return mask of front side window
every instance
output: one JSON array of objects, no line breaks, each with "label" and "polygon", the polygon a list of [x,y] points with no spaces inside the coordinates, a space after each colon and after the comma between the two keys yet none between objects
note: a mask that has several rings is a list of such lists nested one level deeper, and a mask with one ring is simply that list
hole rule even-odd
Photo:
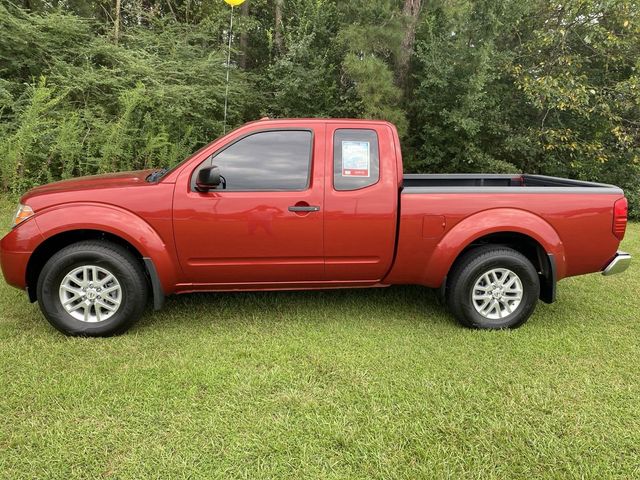
[{"label": "front side window", "polygon": [[379,179],[379,159],[378,138],[375,130],[359,129],[337,129],[334,135],[334,190],[356,190],[376,184]]},{"label": "front side window", "polygon": [[204,165],[217,165],[226,185],[225,191],[272,191],[303,190],[308,187],[311,162],[312,144],[312,132],[304,130],[285,130],[259,132],[243,138],[207,160]]}]

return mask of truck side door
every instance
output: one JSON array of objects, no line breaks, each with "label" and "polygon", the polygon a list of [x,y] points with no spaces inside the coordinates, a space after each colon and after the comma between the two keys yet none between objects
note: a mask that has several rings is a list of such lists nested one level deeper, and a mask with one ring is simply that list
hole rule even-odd
[{"label": "truck side door", "polygon": [[328,122],[326,131],[327,157],[325,170],[326,180],[324,203],[325,218],[324,233],[325,267],[327,281],[375,282],[381,280],[391,267],[394,252],[398,210],[398,180],[395,143],[391,127],[381,122],[373,122],[370,126],[356,125],[346,122]]},{"label": "truck side door", "polygon": [[[253,130],[236,137],[194,168],[184,170],[177,181],[174,203],[174,228],[177,253],[186,280],[190,283],[231,288],[257,284],[266,286],[291,282],[320,281],[324,280],[323,237],[324,125],[320,123],[306,124],[298,122],[294,128],[280,127]],[[207,192],[199,192],[195,187],[195,178],[200,168],[216,164],[226,184]]]}]

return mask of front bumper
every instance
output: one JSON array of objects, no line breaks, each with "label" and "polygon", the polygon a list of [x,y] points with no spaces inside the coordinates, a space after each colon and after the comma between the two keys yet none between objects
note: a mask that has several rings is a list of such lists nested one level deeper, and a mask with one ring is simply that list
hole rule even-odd
[{"label": "front bumper", "polygon": [[625,252],[618,251],[614,257],[603,270],[602,273],[604,276],[612,275],[624,272],[629,266],[631,262],[631,255]]},{"label": "front bumper", "polygon": [[26,272],[28,263],[32,253],[40,242],[42,241],[42,237],[34,219],[29,219],[11,230],[0,242],[0,267],[6,282],[15,287],[22,289],[26,288]]},{"label": "front bumper", "polygon": [[26,288],[26,270],[29,258],[30,258],[30,253],[6,251],[7,250],[0,250],[0,265],[5,281],[11,286],[22,289]]}]

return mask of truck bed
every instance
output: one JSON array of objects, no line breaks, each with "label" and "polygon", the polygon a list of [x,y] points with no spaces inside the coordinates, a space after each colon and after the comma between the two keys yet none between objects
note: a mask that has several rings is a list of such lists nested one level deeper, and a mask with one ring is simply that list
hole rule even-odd
[{"label": "truck bed", "polygon": [[[515,232],[540,240],[542,232],[552,240],[544,246],[545,252],[553,254],[557,262],[557,279],[599,271],[611,260],[619,245],[619,239],[611,232],[615,202],[624,197],[621,189],[611,185],[538,175],[500,174],[403,175],[403,188],[400,195],[400,223],[396,259],[392,273],[386,280],[392,283],[422,283],[429,286],[440,286],[441,275],[431,262],[436,248],[455,249],[456,237],[481,228],[490,234],[494,231]],[[418,279],[404,273],[411,272],[414,264],[428,265]]]},{"label": "truck bed", "polygon": [[613,185],[540,175],[521,174],[404,174],[403,179],[403,193],[468,193],[472,191],[480,191],[490,193],[606,193],[622,193],[621,189]]}]

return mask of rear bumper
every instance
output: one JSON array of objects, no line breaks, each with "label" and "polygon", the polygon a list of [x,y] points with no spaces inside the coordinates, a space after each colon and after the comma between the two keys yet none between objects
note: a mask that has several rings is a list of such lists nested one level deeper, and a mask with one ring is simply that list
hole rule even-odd
[{"label": "rear bumper", "polygon": [[629,266],[631,262],[631,255],[625,252],[618,251],[614,257],[607,265],[603,270],[602,273],[604,276],[612,275],[624,272]]}]

